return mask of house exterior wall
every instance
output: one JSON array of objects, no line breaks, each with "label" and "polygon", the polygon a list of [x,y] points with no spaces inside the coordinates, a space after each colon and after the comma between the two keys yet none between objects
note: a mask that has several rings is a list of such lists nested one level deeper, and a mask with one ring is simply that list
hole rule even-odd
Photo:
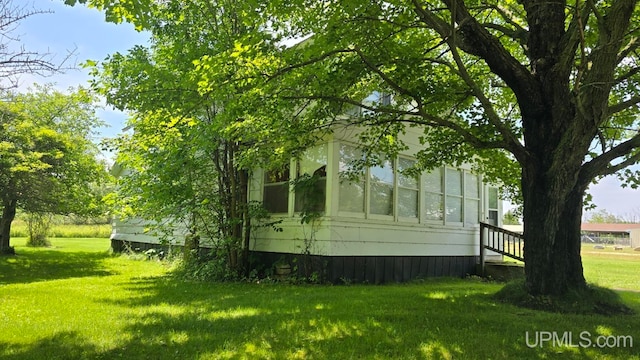
[{"label": "house exterior wall", "polygon": [[450,227],[416,224],[389,223],[373,222],[362,219],[335,218],[324,218],[313,228],[308,224],[301,224],[299,218],[285,218],[280,225],[282,232],[259,230],[251,243],[251,250],[287,253],[303,253],[306,249],[310,254],[325,256],[477,256],[479,252],[479,228]]},{"label": "house exterior wall", "polygon": [[[345,181],[340,172],[345,165],[342,159],[345,147],[355,147],[359,131],[356,127],[336,130],[321,146],[323,150],[299,162],[292,160],[288,169],[288,179],[296,179],[302,167],[312,170],[326,162],[326,168],[322,170],[325,194],[323,215],[309,224],[303,224],[296,203],[296,194],[290,185],[285,206],[277,207],[286,211],[272,214],[272,220],[280,220],[281,231],[274,231],[269,227],[253,229],[249,249],[259,261],[268,266],[281,259],[312,263],[314,271],[322,273],[324,279],[335,282],[343,280],[378,283],[393,281],[406,281],[417,277],[440,276],[464,276],[475,272],[475,266],[479,256],[479,220],[491,222],[499,227],[502,216],[501,202],[497,200],[497,189],[482,184],[482,177],[471,173],[469,167],[442,167],[439,180],[440,190],[441,213],[434,216],[433,208],[429,206],[427,194],[434,191],[430,185],[434,178],[424,174],[413,183],[397,169],[401,165],[399,159],[391,159],[389,164],[393,169],[392,179],[378,181],[388,169],[380,168],[366,171],[362,187],[343,187]],[[159,237],[145,232],[146,223],[138,219],[130,219],[125,222],[115,221],[111,246],[116,250],[126,243],[143,250],[162,245]],[[265,187],[269,175],[260,169],[255,169],[250,179],[248,193],[250,201],[265,201]],[[414,160],[411,155],[424,146],[419,143],[419,133],[409,127],[403,139],[410,148],[399,156],[409,163]],[[362,211],[345,211],[343,197],[353,195],[354,188],[362,193]],[[376,203],[378,213],[372,210],[372,198],[385,192],[373,192],[373,186],[390,186],[392,203]],[[447,189],[457,186],[448,183],[449,175],[458,177],[459,194],[450,194]],[[175,231],[172,245],[183,245],[185,232]],[[400,207],[400,191],[413,200],[410,207]],[[452,221],[448,209],[450,199],[454,205],[452,213],[459,212],[458,220]],[[282,176],[277,176],[270,180],[274,186],[282,186]],[[271,194],[282,195],[282,191],[273,187]],[[386,205],[390,208],[387,214],[378,211]],[[309,276],[308,267],[300,275]],[[414,206],[415,214],[405,209]],[[468,180],[472,190],[467,190]],[[478,196],[467,196],[475,192]],[[494,194],[492,202],[490,192]]]},{"label": "house exterior wall", "polygon": [[[149,249],[167,249],[170,247],[176,247],[181,248],[184,244],[185,235],[187,234],[187,228],[175,228],[170,236],[164,237],[149,231],[148,229],[152,223],[148,221],[138,218],[129,218],[123,221],[115,217],[112,223],[112,232],[110,238],[113,251],[120,252],[130,249],[143,251]],[[202,242],[202,247],[207,247],[207,242]]]},{"label": "house exterior wall", "polygon": [[[466,187],[467,175],[471,180],[477,177],[478,197],[468,199],[465,194],[452,201],[462,202],[464,212],[467,201],[478,203],[474,221],[467,221],[466,212],[459,221],[450,221],[447,213],[442,214],[442,219],[436,220],[425,215],[428,211],[426,202],[427,178],[424,173],[415,186],[418,196],[418,217],[402,217],[399,210],[400,171],[394,175],[392,192],[394,200],[393,210],[388,214],[373,213],[371,205],[372,175],[358,191],[364,190],[364,211],[346,212],[341,210],[340,202],[342,196],[351,196],[340,192],[354,190],[341,188],[341,166],[342,146],[355,145],[359,130],[354,128],[346,128],[335,132],[326,142],[326,199],[324,215],[312,225],[302,224],[300,214],[294,211],[295,195],[292,187],[289,193],[287,213],[272,214],[273,219],[281,220],[281,232],[265,229],[258,229],[252,238],[250,251],[264,254],[267,261],[290,254],[305,254],[326,259],[329,269],[327,277],[339,278],[340,269],[361,276],[359,265],[368,268],[367,280],[400,279],[407,280],[406,276],[463,276],[474,271],[473,267],[479,255],[479,220],[488,221],[490,212],[494,211],[492,218],[500,225],[502,210],[499,200],[494,210],[489,209],[488,193],[490,188],[482,183],[482,177],[471,174],[469,167],[453,168],[442,167],[444,188],[447,174],[461,170],[462,187]],[[419,142],[419,134],[409,128],[404,140],[410,149],[399,156],[412,162],[411,155],[423,146]],[[252,179],[249,192],[251,200],[262,201],[264,172],[256,170]],[[289,171],[291,180],[296,177],[296,162],[292,160]],[[442,203],[449,200],[447,194],[442,190]],[[399,165],[398,160],[392,160],[394,169]],[[381,267],[385,269],[383,274],[375,274]],[[403,268],[402,274],[396,274],[399,268]],[[372,264],[377,264],[376,271],[372,270]],[[370,176],[371,169],[364,176]],[[442,267],[435,271],[434,266]],[[421,265],[424,271],[419,271]]]},{"label": "house exterior wall", "polygon": [[634,248],[640,248],[640,229],[631,229],[630,231],[631,247]]},{"label": "house exterior wall", "polygon": [[145,228],[149,226],[149,222],[143,220],[138,218],[130,218],[125,221],[115,218],[112,223],[112,230],[111,239],[129,242],[136,242],[152,244],[160,244],[161,242],[159,237],[146,231]]}]

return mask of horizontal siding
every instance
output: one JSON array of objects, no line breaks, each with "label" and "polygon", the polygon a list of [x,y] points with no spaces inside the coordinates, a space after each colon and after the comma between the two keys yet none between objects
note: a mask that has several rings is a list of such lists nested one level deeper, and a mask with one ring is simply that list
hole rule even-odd
[{"label": "horizontal siding", "polygon": [[[137,243],[158,244],[162,243],[161,237],[156,235],[149,231],[147,229],[151,223],[140,219],[135,218],[133,219],[128,219],[125,221],[115,220],[112,224],[112,230],[111,239]],[[184,237],[186,233],[186,229],[175,229],[170,243],[180,245],[184,244]]]},{"label": "horizontal siding", "polygon": [[314,230],[307,223],[303,226],[298,218],[284,219],[282,224],[278,226],[283,231],[274,231],[270,229],[257,229],[252,237],[250,250],[255,251],[280,252],[283,253],[303,253],[306,248],[305,239],[310,237],[313,230],[315,240],[309,243],[309,251],[313,254],[320,254],[324,255],[328,254],[331,246],[331,236],[330,229],[324,223]]},{"label": "horizontal siding", "polygon": [[[479,230],[475,228],[449,227],[420,224],[382,223],[367,220],[347,219],[340,220],[326,219],[316,228],[315,239],[311,245],[310,252],[316,255],[331,256],[477,256],[479,251]],[[303,253],[305,233],[308,239],[311,230],[309,225],[302,226],[298,220],[294,218],[285,219],[281,225],[283,232],[263,231],[257,232],[252,243],[251,250],[257,251]]]}]

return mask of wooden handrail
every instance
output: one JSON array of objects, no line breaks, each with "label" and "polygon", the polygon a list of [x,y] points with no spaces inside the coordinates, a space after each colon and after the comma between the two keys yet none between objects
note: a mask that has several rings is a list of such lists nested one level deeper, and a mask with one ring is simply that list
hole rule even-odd
[{"label": "wooden handrail", "polygon": [[487,249],[519,261],[525,261],[523,248],[524,242],[524,235],[519,233],[507,230],[491,224],[480,222],[480,262],[482,275],[484,275],[485,259],[485,250]]}]

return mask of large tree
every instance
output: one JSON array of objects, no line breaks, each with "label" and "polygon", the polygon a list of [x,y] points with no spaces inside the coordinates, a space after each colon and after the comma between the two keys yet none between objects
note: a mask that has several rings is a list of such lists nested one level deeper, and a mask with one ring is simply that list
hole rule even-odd
[{"label": "large tree", "polygon": [[[110,142],[118,153],[117,162],[124,170],[118,181],[118,189],[114,197],[114,206],[123,218],[135,216],[149,220],[149,229],[157,233],[173,235],[176,227],[186,227],[191,234],[189,239],[200,239],[215,250],[222,263],[220,277],[236,275],[247,269],[251,211],[247,198],[249,168],[241,155],[250,140],[229,135],[238,132],[230,128],[257,114],[248,114],[244,107],[247,103],[239,100],[240,94],[250,86],[237,84],[218,87],[215,92],[202,90],[194,62],[206,55],[215,58],[232,50],[238,37],[255,34],[264,38],[255,28],[259,25],[244,21],[244,4],[224,0],[216,7],[208,0],[185,2],[167,2],[154,8],[146,27],[151,36],[150,46],[136,46],[124,54],[113,54],[99,64],[91,62],[95,67],[93,86],[113,105],[132,114],[127,125],[133,130]],[[234,67],[219,63],[215,66],[220,71],[214,83],[223,82],[222,72],[238,73]]]},{"label": "large tree", "polygon": [[98,150],[92,139],[93,129],[102,123],[95,117],[95,98],[85,90],[78,89],[65,94],[55,90],[50,86],[37,86],[28,93],[4,93],[0,105],[0,197],[2,212],[0,220],[0,253],[10,253],[10,229],[18,208],[33,213],[76,214],[94,214],[101,210],[100,199],[94,189],[106,179],[106,167],[97,158]]},{"label": "large tree", "polygon": [[[490,178],[502,178],[507,185],[517,175],[525,223],[526,287],[530,294],[562,294],[570,288],[585,288],[580,251],[580,226],[583,201],[589,184],[603,176],[618,174],[633,182],[639,176],[628,168],[640,160],[640,135],[638,131],[639,76],[638,42],[640,19],[636,1],[546,0],[495,1],[491,0],[393,1],[276,1],[243,3],[253,10],[248,13],[259,26],[255,31],[270,34],[273,47],[268,49],[253,40],[257,38],[237,37],[235,55],[222,58],[205,54],[198,62],[201,92],[213,93],[225,84],[257,79],[253,85],[277,98],[279,106],[305,109],[288,123],[264,120],[271,128],[281,129],[280,134],[289,134],[292,127],[325,128],[337,119],[369,128],[367,139],[384,139],[378,146],[391,152],[399,146],[397,135],[407,125],[422,127],[424,148],[416,155],[425,169],[446,162],[471,161]],[[92,5],[106,9],[111,19],[120,20],[122,15],[144,28],[148,22],[149,9],[167,2],[140,1],[144,6],[111,3],[93,0]],[[367,115],[348,119],[337,117],[348,108],[344,105],[364,107]],[[362,102],[374,90],[392,95],[393,102]],[[242,71],[226,73],[226,82],[220,82],[220,68],[212,65],[233,63]],[[301,45],[284,48],[283,40],[312,37]]]}]

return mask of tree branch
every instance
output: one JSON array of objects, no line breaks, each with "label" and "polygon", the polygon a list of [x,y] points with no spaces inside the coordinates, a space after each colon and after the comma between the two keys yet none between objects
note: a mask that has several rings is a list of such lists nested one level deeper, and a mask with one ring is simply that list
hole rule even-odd
[{"label": "tree branch", "polygon": [[600,155],[583,165],[580,173],[580,177],[584,182],[599,176],[609,175],[627,166],[635,164],[628,159],[616,165],[611,165],[611,162],[619,158],[628,154],[635,149],[640,148],[640,133],[630,139],[612,148],[608,151]]},{"label": "tree branch", "polygon": [[512,30],[516,36],[514,39],[519,39],[523,40],[522,44],[526,44],[528,35],[526,30],[515,21],[513,19],[510,13],[511,11],[505,8],[498,3],[494,5],[489,5],[489,8],[493,9],[500,15],[502,19],[515,28],[515,30]]},{"label": "tree branch", "polygon": [[391,88],[400,94],[410,97],[415,100],[420,99],[417,95],[412,93],[407,89],[401,86],[386,74],[377,66],[371,62],[361,50],[359,47],[354,47],[354,52],[358,55],[365,65],[368,68],[374,72]]},{"label": "tree branch", "polygon": [[640,67],[634,67],[614,80],[614,84],[619,84],[630,79],[634,76],[640,73]]},{"label": "tree branch", "polygon": [[305,61],[287,66],[277,70],[275,73],[268,75],[267,81],[270,81],[276,78],[296,69],[300,68],[317,63],[338,54],[353,53],[356,51],[353,49],[337,49],[322,54],[318,56]]},{"label": "tree branch", "polygon": [[511,29],[505,26],[493,23],[482,23],[482,26],[489,29],[497,30],[511,39],[518,42],[523,45],[526,45],[527,38],[525,30],[519,29]]},{"label": "tree branch", "polygon": [[617,113],[625,110],[640,103],[640,96],[635,96],[625,101],[615,104],[609,106],[607,110],[607,114],[609,115]]},{"label": "tree branch", "polygon": [[560,41],[562,52],[559,58],[560,65],[563,70],[563,73],[569,71],[574,64],[576,49],[580,46],[581,65],[578,68],[578,72],[575,77],[574,86],[575,91],[579,89],[582,77],[587,68],[588,64],[585,51],[585,39],[584,32],[587,24],[587,20],[592,7],[587,5],[586,4],[580,12],[579,2],[576,0],[574,15],[562,40]]},{"label": "tree branch", "polygon": [[[465,51],[481,57],[491,66],[492,63],[501,67],[506,63],[511,63],[512,68],[503,68],[503,73],[497,72],[495,73],[508,83],[507,78],[513,81],[514,69],[524,70],[521,75],[526,73],[521,64],[510,55],[493,35],[489,34],[485,28],[470,15],[464,5],[459,2],[449,2],[448,5],[452,13],[452,21],[455,20],[459,25],[459,29],[470,27],[462,32],[463,39],[460,40],[453,28],[437,17],[431,12],[414,0],[414,5],[418,14],[425,22],[433,27],[447,42],[457,67],[457,73],[467,85],[484,108],[490,123],[501,135],[504,141],[503,148],[513,153],[518,160],[524,160],[527,154],[521,143],[516,139],[511,131],[501,120],[495,111],[490,101],[468,73],[460,55],[457,50],[458,46]],[[466,34],[471,28],[482,33],[479,40],[484,43],[470,45]],[[492,48],[497,54],[501,54],[506,58],[494,63],[493,55],[485,53],[486,48]]]},{"label": "tree branch", "polygon": [[621,48],[624,35],[637,0],[619,0],[613,3],[606,15],[598,22],[600,29],[598,42],[588,57],[588,61],[591,65],[589,70],[585,72],[584,79],[577,100],[579,104],[593,104],[589,109],[580,109],[583,115],[598,127],[607,119],[607,104],[611,89],[614,83],[613,75],[618,62],[618,55]]},{"label": "tree branch", "polygon": [[381,108],[367,105],[351,99],[328,95],[283,95],[281,98],[291,100],[320,100],[350,104],[372,112],[384,114],[393,115],[395,119],[389,120],[380,120],[372,121],[364,118],[357,121],[349,121],[354,125],[379,125],[391,122],[399,122],[412,124],[450,129],[457,133],[473,146],[479,149],[505,149],[504,141],[486,141],[479,138],[468,130],[456,123],[421,111],[417,112],[390,108]]},{"label": "tree branch", "polygon": [[[459,0],[443,0],[455,18],[456,29],[455,46],[469,54],[477,56],[485,61],[491,70],[504,81],[513,91],[525,111],[530,103],[540,98],[539,94],[540,90],[534,78],[526,67],[513,57],[510,52],[505,49],[497,38],[488,32],[486,28],[475,19],[468,11],[463,1]],[[451,26],[436,16],[418,0],[412,0],[414,10],[420,19],[446,39],[453,37],[453,30]]]},{"label": "tree branch", "polygon": [[35,74],[43,76],[61,71],[64,64],[74,53],[70,52],[59,65],[54,63],[49,53],[40,54],[36,52],[26,51],[22,45],[19,50],[14,50],[8,45],[20,41],[19,37],[11,36],[11,33],[16,30],[19,22],[34,15],[40,14],[51,13],[51,11],[29,10],[26,5],[18,6],[14,7],[12,1],[0,1],[0,78],[9,82],[9,86],[2,86],[2,88],[9,88],[16,87],[18,83],[17,75],[24,74]]},{"label": "tree branch", "polygon": [[475,96],[481,104],[488,118],[490,124],[495,127],[502,137],[504,141],[504,148],[512,153],[520,161],[525,161],[527,153],[523,145],[517,140],[512,132],[502,121],[500,117],[495,111],[493,105],[481,89],[469,74],[454,44],[450,44],[451,52],[458,68],[458,72],[461,77],[470,88]]},{"label": "tree branch", "polygon": [[599,174],[603,176],[611,175],[621,170],[638,163],[639,161],[640,163],[640,153],[638,153],[621,162],[615,165],[611,165],[606,167],[606,169]]}]

